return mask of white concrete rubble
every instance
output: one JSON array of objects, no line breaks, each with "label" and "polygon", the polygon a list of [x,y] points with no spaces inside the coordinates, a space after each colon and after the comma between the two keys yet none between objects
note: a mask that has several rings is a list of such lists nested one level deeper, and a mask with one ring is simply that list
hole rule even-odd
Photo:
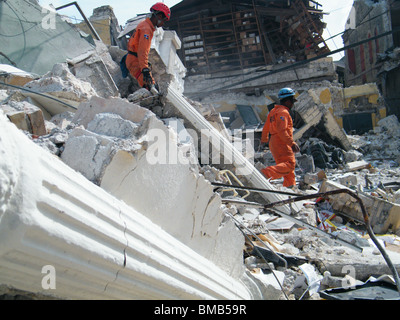
[{"label": "white concrete rubble", "polygon": [[[0,280],[1,284],[27,291],[67,299],[251,299],[262,298],[260,287],[246,274],[236,277],[231,276],[156,225],[137,210],[127,205],[92,183],[49,153],[34,144],[2,115],[0,115]],[[54,270],[54,287],[49,288],[46,276],[48,270]],[[210,215],[203,223],[216,218]]]},{"label": "white concrete rubble", "polygon": [[[51,72],[46,73],[44,76],[37,80],[32,81],[26,84],[25,88],[56,98],[74,107],[78,106],[81,102],[86,100],[93,96],[97,96],[96,92],[90,83],[76,78],[71,72],[66,63],[59,63],[54,66]],[[32,98],[52,116],[67,111],[75,112],[75,108],[68,108],[64,105],[61,105],[53,100],[48,99],[40,95],[30,92],[23,91],[23,94]]]}]

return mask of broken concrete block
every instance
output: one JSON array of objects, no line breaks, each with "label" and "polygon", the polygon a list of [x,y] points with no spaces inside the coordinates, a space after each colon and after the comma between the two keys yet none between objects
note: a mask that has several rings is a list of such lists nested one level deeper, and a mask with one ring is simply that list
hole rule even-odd
[{"label": "broken concrete block", "polygon": [[252,276],[256,278],[261,283],[265,286],[264,290],[265,294],[267,300],[276,300],[283,296],[281,286],[284,281],[285,276],[284,272],[275,270],[273,272],[275,273],[264,273],[262,269],[256,268],[251,271]]},{"label": "broken concrete block", "polygon": [[42,111],[38,108],[34,111],[26,113],[29,120],[30,126],[32,131],[31,131],[33,135],[37,135],[39,136],[47,134],[46,128],[44,120]]},{"label": "broken concrete block", "polygon": [[362,160],[358,161],[356,161],[348,163],[345,166],[346,171],[355,171],[364,169],[368,169],[372,168],[372,165],[366,161]]},{"label": "broken concrete block", "polygon": [[[213,192],[211,184],[199,173],[197,159],[190,154],[184,144],[179,142],[178,133],[173,129],[166,126],[148,110],[118,98],[105,99],[94,96],[90,101],[80,106],[75,118],[77,122],[86,126],[87,130],[77,128],[71,133],[61,157],[63,161],[111,194],[138,210],[166,231],[231,274],[243,272],[242,257],[243,236],[232,222],[223,222],[224,215],[221,209],[221,198]],[[225,244],[219,246],[220,241]],[[93,129],[96,133],[88,131]],[[131,134],[134,129],[135,136]]]},{"label": "broken concrete block", "polygon": [[322,170],[321,170],[317,173],[306,173],[304,176],[304,182],[309,185],[315,184],[325,179],[326,179],[326,175],[324,171]]},{"label": "broken concrete block", "polygon": [[358,186],[359,181],[358,180],[358,176],[354,174],[350,173],[348,173],[337,177],[339,183],[347,187],[354,186]]},{"label": "broken concrete block", "polygon": [[330,272],[329,271],[325,271],[323,275],[323,279],[321,281],[321,289],[323,290],[327,288],[345,287],[349,287],[362,284],[363,282],[357,280],[349,275],[346,275],[343,277],[332,276]]},{"label": "broken concrete block", "polygon": [[35,106],[25,101],[21,102],[10,101],[9,104],[1,107],[5,112],[11,122],[15,124],[19,129],[27,131],[32,134],[39,136],[44,135],[47,133],[44,119],[43,115],[42,110]]},{"label": "broken concrete block", "polygon": [[113,98],[106,99],[99,97],[93,96],[89,101],[81,103],[78,108],[72,121],[73,122],[79,125],[83,125],[85,128],[91,122],[98,113],[111,113],[116,114],[122,117],[123,119],[131,121],[135,123],[141,124],[148,119],[152,117],[155,117],[153,113],[147,109],[143,108],[136,104],[130,103],[126,100],[119,98]]},{"label": "broken concrete block", "polygon": [[18,129],[26,131],[30,132],[29,131],[29,126],[27,120],[27,118],[24,112],[15,110],[15,109],[10,108],[8,109],[4,106],[1,108],[11,122],[16,125]]},{"label": "broken concrete block", "polygon": [[378,126],[382,128],[387,131],[389,135],[395,136],[399,136],[400,134],[400,124],[396,116],[397,115],[392,115],[378,121]]},{"label": "broken concrete block", "polygon": [[319,181],[318,176],[317,174],[308,173],[304,175],[304,182],[307,184],[311,185],[317,183]]},{"label": "broken concrete block", "polygon": [[113,144],[112,140],[79,128],[72,131],[65,145],[64,151],[61,155],[61,160],[72,168],[81,173],[88,179],[94,183],[99,184],[99,180],[104,169],[104,162],[107,162],[113,151]]},{"label": "broken concrete block", "polygon": [[[242,257],[242,249],[243,239],[233,224],[222,224],[221,199],[213,193],[212,185],[192,168],[190,164],[179,163],[174,164],[160,163],[149,164],[145,149],[139,149],[136,153],[118,150],[109,161],[101,178],[100,186],[129,205],[139,210],[143,210],[144,214],[169,233],[186,244],[197,252],[213,261],[222,268],[235,273],[239,272],[237,263]],[[171,145],[175,141],[168,140],[167,144]],[[217,244],[224,239],[223,246]]]},{"label": "broken concrete block", "polygon": [[74,118],[75,113],[71,112],[63,112],[52,117],[50,120],[53,123],[59,128],[62,130],[66,129],[67,126],[71,123],[73,118]]},{"label": "broken concrete block", "polygon": [[363,156],[363,154],[362,153],[355,150],[350,150],[344,153],[345,161],[348,162],[352,162],[359,161]]},{"label": "broken concrete block", "polygon": [[61,99],[74,102],[79,102],[87,100],[91,97],[97,95],[97,93],[89,83],[76,78],[69,69],[66,63],[58,63],[60,64],[55,64],[51,72],[46,73],[42,78],[29,83],[24,87],[43,93],[47,93]]}]

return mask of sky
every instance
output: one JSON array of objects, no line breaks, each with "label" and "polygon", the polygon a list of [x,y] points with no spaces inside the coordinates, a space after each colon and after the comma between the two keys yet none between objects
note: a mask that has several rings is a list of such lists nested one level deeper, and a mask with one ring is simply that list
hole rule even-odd
[{"label": "sky", "polygon": [[[151,6],[155,3],[160,1],[171,7],[182,1],[180,0],[130,0],[79,0],[78,3],[84,13],[87,17],[91,16],[94,8],[104,5],[109,5],[113,8],[120,25],[124,26],[126,21],[131,18],[136,17],[137,14],[148,13]],[[322,6],[323,11],[330,14],[324,15],[323,21],[327,23],[327,27],[322,35],[325,40],[344,31],[346,21],[354,0],[317,0]],[[340,35],[330,40],[326,40],[327,44],[331,51],[338,49],[344,46]],[[40,4],[45,7],[52,3],[56,7],[73,2],[69,0],[39,0]],[[79,13],[75,7],[59,10],[59,13],[74,17],[80,20],[82,19]],[[334,60],[340,60],[345,54],[341,52],[332,56]]]}]

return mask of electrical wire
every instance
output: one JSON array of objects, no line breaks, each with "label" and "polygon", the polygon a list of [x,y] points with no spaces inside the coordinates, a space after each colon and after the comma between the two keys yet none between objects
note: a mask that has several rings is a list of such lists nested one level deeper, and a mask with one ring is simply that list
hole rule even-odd
[{"label": "electrical wire", "polygon": [[[57,101],[58,102],[75,110],[77,110],[77,107],[71,105],[61,100],[56,98],[30,89],[15,85],[9,84],[8,84],[2,81],[0,81],[0,85],[3,85],[18,89],[32,93],[33,93],[51,100]],[[0,75],[1,76],[3,76],[7,74],[5,73],[1,74]]]}]

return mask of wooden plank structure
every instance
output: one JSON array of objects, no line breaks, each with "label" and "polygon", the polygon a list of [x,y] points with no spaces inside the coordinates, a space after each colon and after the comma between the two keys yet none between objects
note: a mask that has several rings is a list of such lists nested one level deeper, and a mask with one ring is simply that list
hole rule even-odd
[{"label": "wooden plank structure", "polygon": [[262,0],[184,0],[172,8],[172,17],[168,24],[169,28],[176,31],[182,42],[182,49],[179,53],[180,57],[188,71],[188,75],[195,74],[211,74],[227,70],[239,70],[291,61],[299,61],[325,53],[330,51],[321,35],[326,24],[321,21],[323,15],[320,4],[314,1],[297,0],[293,1],[283,0],[278,1]]}]

